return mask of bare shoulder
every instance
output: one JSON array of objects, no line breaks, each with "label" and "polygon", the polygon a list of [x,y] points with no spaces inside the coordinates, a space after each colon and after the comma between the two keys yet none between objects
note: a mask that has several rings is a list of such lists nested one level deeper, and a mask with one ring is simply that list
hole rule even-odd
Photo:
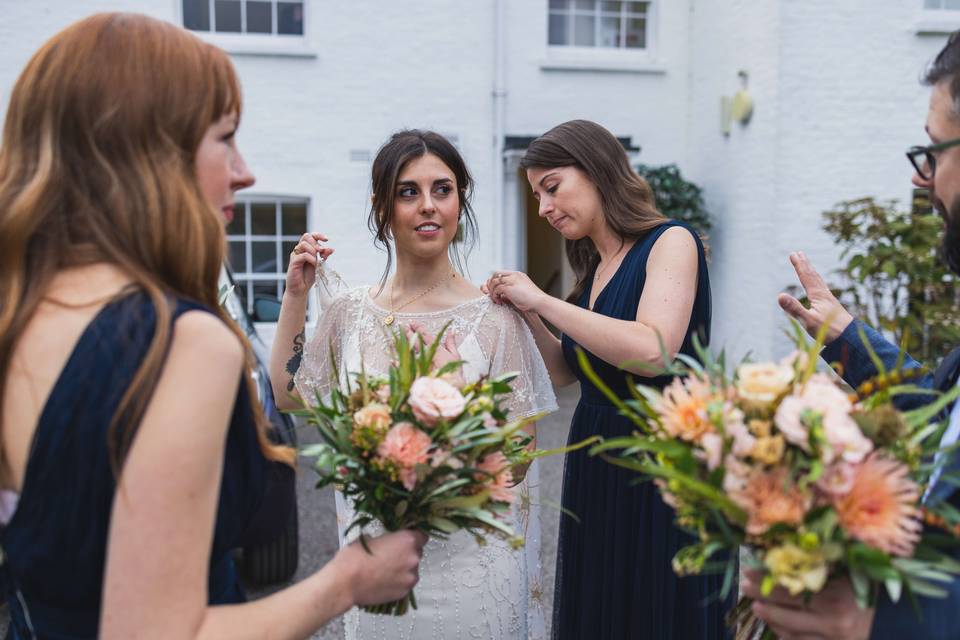
[{"label": "bare shoulder", "polygon": [[673,265],[688,265],[697,263],[699,248],[692,232],[687,228],[680,226],[673,226],[662,233],[655,242],[651,250],[649,260],[651,264],[668,266]]},{"label": "bare shoulder", "polygon": [[178,358],[185,357],[195,361],[208,361],[212,366],[221,367],[236,365],[238,370],[243,363],[245,356],[245,349],[239,338],[228,328],[220,318],[208,312],[198,310],[185,312],[175,321],[170,351],[171,357]]}]

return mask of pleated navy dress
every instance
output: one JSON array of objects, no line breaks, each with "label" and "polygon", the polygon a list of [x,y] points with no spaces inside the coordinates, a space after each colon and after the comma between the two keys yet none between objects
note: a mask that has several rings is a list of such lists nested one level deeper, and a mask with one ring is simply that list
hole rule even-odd
[{"label": "pleated navy dress", "polygon": [[[5,553],[0,575],[11,618],[10,637],[16,639],[37,638],[61,640],[97,637],[110,518],[116,485],[109,458],[108,428],[116,408],[145,356],[156,325],[156,312],[147,295],[136,291],[108,303],[85,328],[42,409],[32,444],[19,501],[10,523],[0,529],[0,545]],[[210,564],[209,595],[210,604],[238,603],[246,600],[230,550],[248,543],[251,527],[260,516],[269,490],[281,473],[284,480],[293,478],[292,470],[268,461],[261,452],[256,436],[250,399],[246,385],[240,383],[227,437]],[[179,301],[171,321],[190,310],[210,311],[191,302]],[[276,534],[287,520],[281,513],[281,520],[267,536]],[[170,472],[175,473],[179,461],[170,460]]]},{"label": "pleated navy dress", "polygon": [[[580,451],[567,455],[562,496],[563,507],[577,515],[579,521],[562,514],[559,533],[553,627],[555,640],[647,639],[684,640],[726,638],[724,616],[734,597],[717,602],[723,576],[677,577],[670,566],[676,551],[694,539],[673,525],[674,511],[662,501],[653,483],[630,484],[638,475]],[[687,333],[679,352],[694,355],[693,336],[699,332],[703,344],[709,339],[711,308],[709,281],[703,245],[688,226],[670,221],[651,230],[631,247],[618,269],[595,302],[593,311],[617,319],[634,320],[644,286],[647,260],[655,241],[668,229],[676,225],[690,230],[696,240],[699,256],[697,292]],[[564,334],[562,344],[565,361],[581,382],[581,398],[572,420],[569,443],[575,443],[594,435],[610,438],[631,434],[635,427],[585,378],[577,362],[576,343]],[[588,353],[591,365],[605,383],[622,398],[630,398],[625,372],[612,363],[607,363]],[[670,382],[669,377],[636,379],[661,388]],[[589,285],[577,304],[588,309],[591,292]]]}]

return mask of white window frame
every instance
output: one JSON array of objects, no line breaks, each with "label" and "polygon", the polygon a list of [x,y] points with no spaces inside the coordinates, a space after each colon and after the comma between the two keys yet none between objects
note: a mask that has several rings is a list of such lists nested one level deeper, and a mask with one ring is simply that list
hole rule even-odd
[{"label": "white window frame", "polygon": [[[310,229],[311,211],[311,199],[305,196],[283,195],[265,193],[243,194],[236,197],[237,204],[244,203],[243,212],[245,219],[243,234],[229,234],[225,237],[228,243],[244,241],[246,272],[235,271],[233,265],[230,265],[234,280],[239,288],[242,280],[247,282],[246,289],[242,292],[247,312],[252,316],[254,303],[253,282],[266,282],[279,283],[277,299],[281,300],[286,272],[279,269],[286,255],[282,246],[284,242],[297,242],[303,234],[282,234],[282,206],[285,202],[305,205],[305,228]],[[251,233],[251,203],[263,204],[268,202],[274,203],[278,233],[267,235],[255,235]],[[278,263],[276,271],[268,273],[257,273],[249,271],[252,267],[252,244],[256,241],[274,241]],[[308,322],[312,316],[313,302],[308,300]],[[258,326],[263,325],[271,326],[275,323],[258,323]]]},{"label": "white window frame", "polygon": [[[271,3],[273,11],[273,34],[247,33],[243,31],[246,24],[246,0],[241,0],[241,32],[236,33],[215,32],[215,0],[208,0],[210,7],[210,15],[211,27],[209,31],[190,30],[190,32],[233,55],[244,56],[269,56],[314,58],[318,55],[311,45],[310,28],[311,10],[311,0],[303,0],[303,35],[276,33],[277,25],[277,5],[280,0],[263,0]],[[179,25],[184,27],[183,0],[173,0]]]},{"label": "white window frame", "polygon": [[[589,71],[665,74],[666,66],[658,54],[660,0],[647,0],[646,25],[646,39],[644,48],[561,45],[549,44],[549,22],[551,11],[547,0],[544,15],[545,25],[544,40],[546,53],[540,64],[540,68],[545,71]],[[595,34],[599,35],[602,0],[595,0]],[[624,14],[625,6],[621,11],[621,19]],[[574,14],[568,13],[572,19]],[[626,27],[622,23],[621,30]]]}]

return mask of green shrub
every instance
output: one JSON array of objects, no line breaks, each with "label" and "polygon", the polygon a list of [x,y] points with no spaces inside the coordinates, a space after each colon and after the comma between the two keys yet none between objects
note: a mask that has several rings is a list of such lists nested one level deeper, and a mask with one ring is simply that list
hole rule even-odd
[{"label": "green shrub", "polygon": [[843,249],[840,259],[846,262],[837,272],[843,279],[843,286],[834,288],[834,292],[853,314],[886,333],[899,344],[908,330],[907,350],[918,360],[932,366],[953,347],[960,345],[960,323],[958,319],[958,280],[943,264],[938,252],[943,232],[943,221],[940,216],[915,206],[912,212],[899,209],[896,201],[879,202],[871,197],[839,203],[833,210],[824,212],[824,228]]},{"label": "green shrub", "polygon": [[655,167],[640,164],[634,167],[638,173],[647,180],[654,192],[658,209],[667,217],[688,223],[702,235],[707,235],[711,227],[710,217],[705,207],[701,188],[683,178],[677,166],[673,164]]}]

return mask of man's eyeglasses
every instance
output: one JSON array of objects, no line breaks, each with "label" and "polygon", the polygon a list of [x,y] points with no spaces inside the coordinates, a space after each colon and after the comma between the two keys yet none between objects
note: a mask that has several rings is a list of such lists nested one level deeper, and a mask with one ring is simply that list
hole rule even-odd
[{"label": "man's eyeglasses", "polygon": [[960,145],[960,138],[955,139],[927,146],[914,146],[909,148],[906,153],[908,159],[920,177],[924,180],[932,180],[936,169],[936,154],[951,147]]}]

